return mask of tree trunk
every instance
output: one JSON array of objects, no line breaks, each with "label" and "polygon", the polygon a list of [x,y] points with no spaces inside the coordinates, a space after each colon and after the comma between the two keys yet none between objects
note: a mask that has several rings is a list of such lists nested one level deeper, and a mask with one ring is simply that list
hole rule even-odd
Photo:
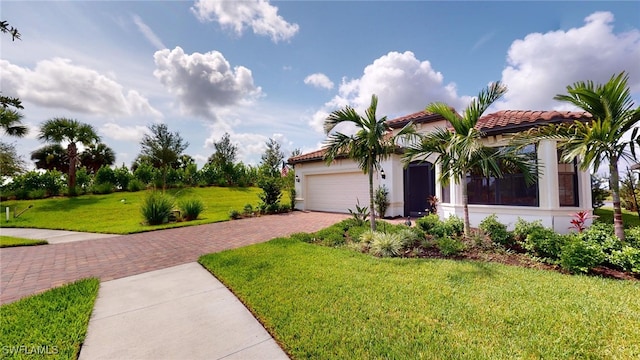
[{"label": "tree trunk", "polygon": [[463,211],[464,233],[464,237],[467,238],[470,236],[470,225],[468,205],[468,193],[467,188],[466,179],[462,179],[460,183],[462,184],[462,191]]},{"label": "tree trunk", "polygon": [[374,201],[373,178],[373,174],[374,168],[373,163],[370,163],[369,166],[368,177],[369,175],[369,192],[370,208],[369,206],[370,214],[371,231],[376,231],[375,215],[374,206]]},{"label": "tree trunk", "polygon": [[68,144],[67,150],[67,154],[69,158],[68,181],[68,187],[70,193],[74,193],[76,182],[76,174],[77,152],[77,147],[75,143],[72,142]]},{"label": "tree trunk", "polygon": [[612,193],[614,213],[614,233],[621,241],[625,241],[624,227],[620,199],[620,189],[618,167],[618,157],[611,157],[609,166],[610,170],[610,188]]}]

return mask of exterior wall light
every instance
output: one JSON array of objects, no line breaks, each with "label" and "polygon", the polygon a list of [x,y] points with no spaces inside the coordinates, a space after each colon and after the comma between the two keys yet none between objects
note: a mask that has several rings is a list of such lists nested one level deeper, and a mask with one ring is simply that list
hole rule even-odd
[{"label": "exterior wall light", "polygon": [[295,177],[295,181],[299,183],[300,182],[300,178],[297,174]]},{"label": "exterior wall light", "polygon": [[386,175],[383,168],[382,170],[381,168],[380,175],[382,179],[386,179]]}]

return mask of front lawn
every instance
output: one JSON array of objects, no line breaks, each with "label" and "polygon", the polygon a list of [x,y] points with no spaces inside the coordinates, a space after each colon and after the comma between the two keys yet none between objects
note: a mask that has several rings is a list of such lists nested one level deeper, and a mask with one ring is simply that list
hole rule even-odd
[{"label": "front lawn", "polygon": [[99,288],[99,279],[92,279],[83,280],[44,292],[0,307],[0,349],[3,359],[27,359],[40,358],[77,359],[81,345],[85,338],[90,317]]},{"label": "front lawn", "polygon": [[27,246],[41,245],[49,243],[45,240],[38,240],[21,238],[8,236],[0,235],[0,248],[6,247]]},{"label": "front lawn", "polygon": [[[623,220],[624,226],[627,229],[640,226],[640,220],[637,212],[629,211],[625,209],[622,209]],[[598,216],[596,221],[605,223],[609,224],[613,224],[613,208],[609,207],[602,207],[594,210],[594,215]]]},{"label": "front lawn", "polygon": [[[71,198],[63,197],[36,200],[4,201],[0,204],[0,208],[5,209],[8,205],[12,210],[16,208],[18,213],[27,208],[18,218],[11,218],[9,222],[2,220],[2,226],[56,229],[76,231],[103,233],[124,234],[175,227],[203,224],[228,220],[230,209],[242,210],[245,204],[251,204],[255,207],[259,201],[258,195],[262,190],[258,188],[250,188],[198,187],[166,190],[169,194],[174,195],[178,201],[185,199],[200,199],[206,207],[197,220],[171,223],[155,226],[142,225],[143,219],[140,211],[141,205],[149,191],[129,192],[120,192],[104,195],[85,195]],[[283,196],[282,202],[286,203],[287,199]],[[30,205],[34,206],[27,210]]]},{"label": "front lawn", "polygon": [[289,239],[275,239],[270,242],[204,256],[199,261],[231,289],[254,313],[293,359],[398,358],[456,359],[569,358],[640,358],[640,282],[611,280],[584,276],[570,276],[553,272],[489,263],[432,259],[383,259],[345,249],[324,247]]}]

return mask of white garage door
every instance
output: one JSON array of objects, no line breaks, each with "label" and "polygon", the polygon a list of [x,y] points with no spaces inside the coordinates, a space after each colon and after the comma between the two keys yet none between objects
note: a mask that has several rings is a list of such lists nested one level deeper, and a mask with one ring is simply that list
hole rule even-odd
[{"label": "white garage door", "polygon": [[348,213],[348,209],[355,210],[356,203],[359,199],[360,206],[369,206],[368,176],[360,172],[352,172],[350,173],[327,174],[321,175],[310,175],[305,178],[307,183],[305,201],[307,210]]}]

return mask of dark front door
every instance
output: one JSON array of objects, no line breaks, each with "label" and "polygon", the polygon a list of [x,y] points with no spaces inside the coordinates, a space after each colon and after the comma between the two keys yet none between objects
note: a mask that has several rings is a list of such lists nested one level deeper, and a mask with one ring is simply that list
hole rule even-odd
[{"label": "dark front door", "polygon": [[435,194],[435,174],[432,164],[427,162],[409,164],[411,165],[404,171],[404,210],[405,216],[419,217],[424,215],[428,212],[429,206],[428,198]]}]

